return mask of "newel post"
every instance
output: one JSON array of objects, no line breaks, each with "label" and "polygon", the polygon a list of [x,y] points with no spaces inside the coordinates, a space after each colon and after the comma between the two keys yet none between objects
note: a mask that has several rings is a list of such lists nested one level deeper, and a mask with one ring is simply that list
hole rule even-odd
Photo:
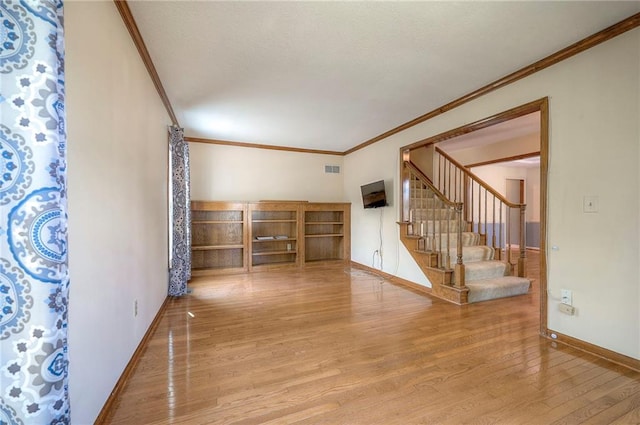
[{"label": "newel post", "polygon": [[401,188],[402,204],[401,217],[403,222],[411,221],[410,212],[411,205],[410,198],[411,189],[410,185],[411,177],[411,173],[409,169],[405,164],[410,160],[409,151],[407,150],[402,152],[402,163],[400,164],[402,172],[401,173]]},{"label": "newel post", "polygon": [[456,217],[458,221],[457,251],[457,255],[456,262],[454,269],[455,279],[454,286],[460,289],[465,288],[465,267],[463,263],[463,247],[462,243],[463,223],[463,203],[456,203]]}]

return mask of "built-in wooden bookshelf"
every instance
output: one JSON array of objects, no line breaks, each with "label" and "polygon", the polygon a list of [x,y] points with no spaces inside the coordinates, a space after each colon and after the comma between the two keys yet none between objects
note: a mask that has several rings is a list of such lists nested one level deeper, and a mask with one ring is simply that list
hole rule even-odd
[{"label": "built-in wooden bookshelf", "polygon": [[205,274],[214,274],[218,272],[241,272],[247,270],[247,260],[246,247],[247,243],[246,222],[247,207],[245,203],[198,201],[192,201],[191,206],[192,266],[192,272],[194,276]]},{"label": "built-in wooden bookshelf", "polygon": [[250,266],[252,270],[258,268],[270,268],[280,266],[298,266],[300,262],[298,236],[300,232],[300,202],[258,202],[249,204],[250,224],[250,247],[251,259]]},{"label": "built-in wooden bookshelf", "polygon": [[305,262],[335,260],[344,260],[350,258],[350,204],[346,203],[308,203],[304,208],[305,261]]},{"label": "built-in wooden bookshelf", "polygon": [[350,203],[313,203],[297,201],[224,202],[220,201],[192,201],[192,272],[194,276],[209,274],[265,270],[283,267],[300,267],[311,262],[337,260],[350,261]]}]

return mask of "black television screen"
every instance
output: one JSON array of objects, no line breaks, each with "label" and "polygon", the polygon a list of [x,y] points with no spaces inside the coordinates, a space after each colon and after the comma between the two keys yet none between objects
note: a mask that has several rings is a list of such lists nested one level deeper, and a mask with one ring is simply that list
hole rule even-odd
[{"label": "black television screen", "polygon": [[364,208],[374,208],[387,206],[385,188],[383,179],[379,181],[375,182],[361,186],[361,190],[362,194]]}]

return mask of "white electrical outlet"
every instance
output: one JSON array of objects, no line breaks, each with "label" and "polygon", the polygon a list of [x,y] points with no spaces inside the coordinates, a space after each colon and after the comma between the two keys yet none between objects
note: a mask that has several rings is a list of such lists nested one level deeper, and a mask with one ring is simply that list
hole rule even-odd
[{"label": "white electrical outlet", "polygon": [[572,306],[572,291],[567,289],[562,289],[561,292],[561,301],[562,303],[567,305]]},{"label": "white electrical outlet", "polygon": [[583,199],[583,212],[586,213],[598,213],[598,196],[584,196]]}]

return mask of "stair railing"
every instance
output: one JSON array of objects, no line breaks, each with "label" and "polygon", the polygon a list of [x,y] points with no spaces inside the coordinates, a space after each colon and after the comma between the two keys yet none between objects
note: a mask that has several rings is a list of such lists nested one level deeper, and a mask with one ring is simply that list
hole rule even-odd
[{"label": "stair railing", "polygon": [[[437,267],[444,270],[455,270],[454,274],[456,278],[453,286],[460,289],[465,289],[462,245],[463,217],[463,203],[451,201],[435,187],[431,180],[410,161],[404,161],[403,186],[406,190],[402,200],[408,203],[408,208],[402,208],[409,213],[404,221],[409,223],[408,228],[408,236],[418,236],[418,250],[436,254]],[[451,242],[455,242],[457,249],[455,264],[452,269],[450,253]],[[413,194],[419,194],[419,196],[410,196]],[[455,241],[451,239],[455,237]]]},{"label": "stair railing", "polygon": [[[511,260],[512,242],[515,240],[519,247],[519,257],[517,261],[518,276],[525,277],[526,252],[525,215],[526,204],[510,202],[493,188],[442,150],[436,147],[435,151],[438,155],[436,160],[437,164],[434,170],[434,185],[450,202],[463,202],[463,215],[468,231],[474,231],[480,234],[481,243],[494,247],[496,259],[504,259],[511,274],[513,267]],[[514,221],[519,222],[517,235],[512,235],[511,227]],[[503,247],[505,252],[505,258],[501,256]]]}]

